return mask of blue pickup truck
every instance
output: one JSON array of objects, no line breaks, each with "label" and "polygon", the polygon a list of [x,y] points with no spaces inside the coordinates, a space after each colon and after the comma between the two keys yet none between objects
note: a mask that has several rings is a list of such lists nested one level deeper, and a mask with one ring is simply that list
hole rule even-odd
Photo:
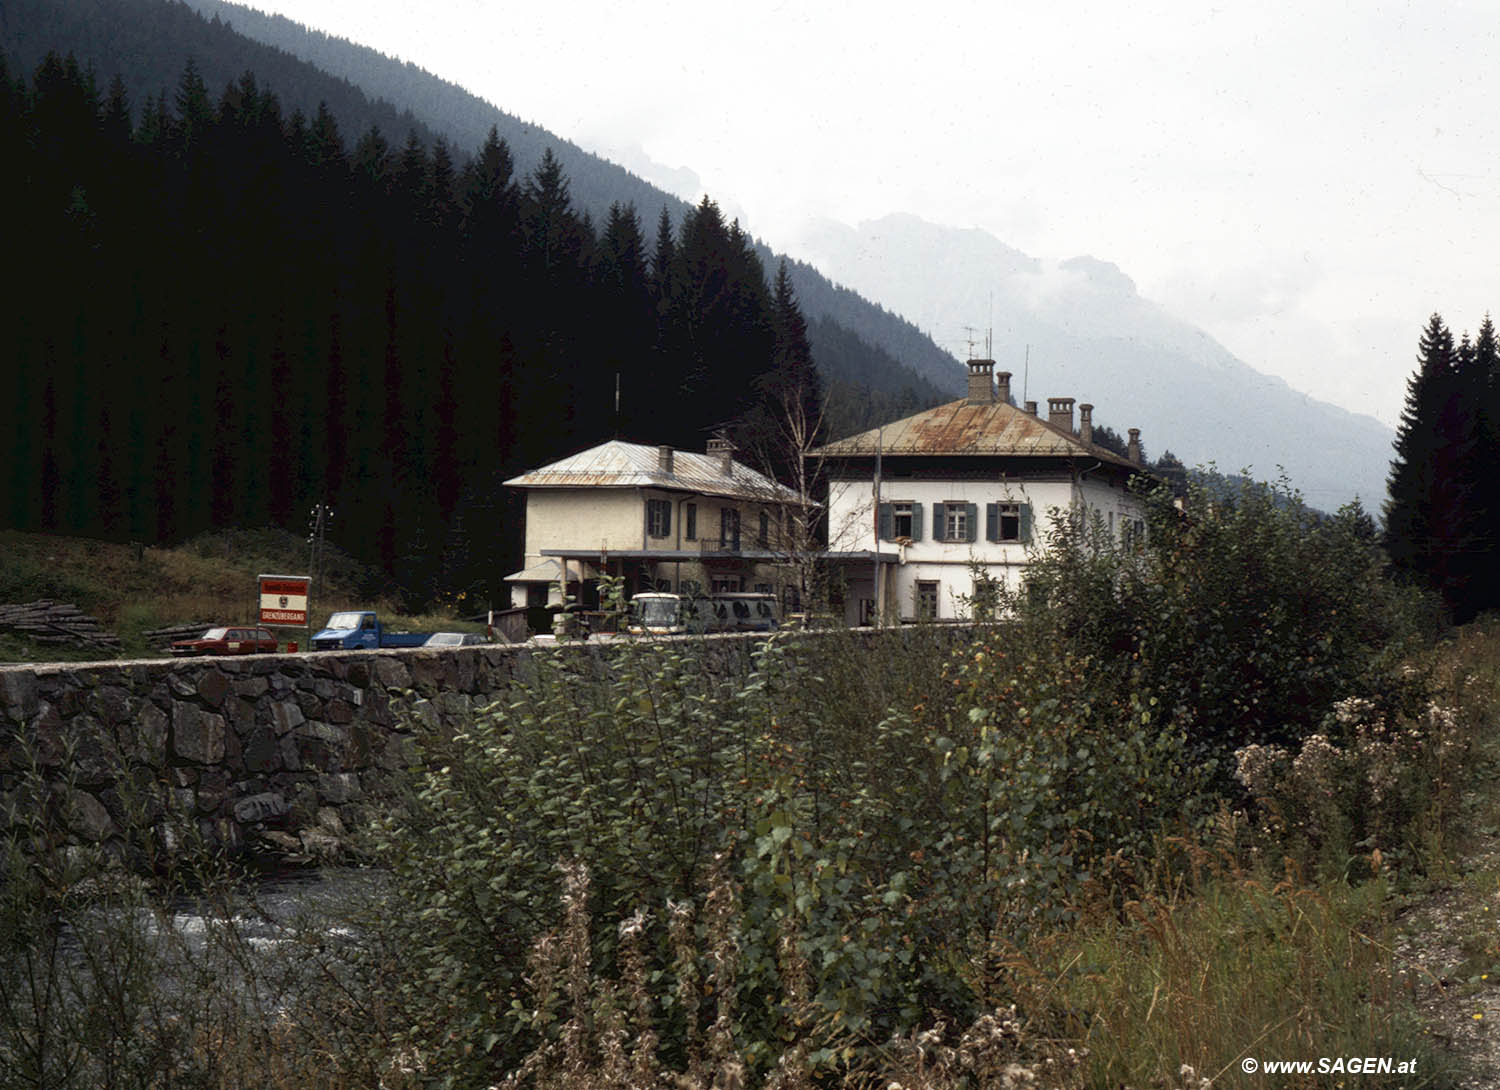
[{"label": "blue pickup truck", "polygon": [[406,633],[394,633],[386,631],[374,611],[345,611],[332,614],[323,628],[312,637],[311,644],[314,651],[389,648],[411,648],[423,646],[433,634],[428,632]]}]

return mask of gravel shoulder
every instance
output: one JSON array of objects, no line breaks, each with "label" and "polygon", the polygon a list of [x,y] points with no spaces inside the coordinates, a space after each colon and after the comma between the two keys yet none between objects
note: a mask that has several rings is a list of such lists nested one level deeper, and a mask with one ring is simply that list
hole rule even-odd
[{"label": "gravel shoulder", "polygon": [[[1453,861],[1450,876],[1438,878],[1432,888],[1396,915],[1396,969],[1401,986],[1413,997],[1428,1029],[1442,1047],[1468,1064],[1471,1072],[1457,1086],[1462,1090],[1500,1090],[1500,835],[1495,826],[1500,817],[1500,797],[1493,797],[1476,814],[1482,826],[1460,858]],[[1500,784],[1492,784],[1490,789],[1500,796]]]}]

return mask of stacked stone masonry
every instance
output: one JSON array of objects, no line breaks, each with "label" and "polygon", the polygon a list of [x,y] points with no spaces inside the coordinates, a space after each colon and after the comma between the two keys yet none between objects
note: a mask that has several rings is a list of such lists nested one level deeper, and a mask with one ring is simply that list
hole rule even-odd
[{"label": "stacked stone masonry", "polygon": [[[459,729],[474,710],[496,701],[513,681],[530,673],[533,655],[574,655],[583,669],[607,669],[612,645],[594,642],[543,649],[527,645],[250,656],[234,659],[166,660],[0,667],[0,828],[44,809],[64,827],[69,838],[123,851],[140,848],[144,829],[149,849],[175,853],[190,837],[214,847],[306,861],[338,856],[348,832],[364,827],[397,775],[418,759],[417,732]],[[716,636],[708,669],[723,676],[749,673],[752,648],[765,637]]]},{"label": "stacked stone masonry", "polygon": [[[455,728],[527,670],[533,654],[577,655],[600,661],[610,654],[606,645],[584,645],[543,650],[513,646],[314,654],[0,667],[0,827],[43,807],[60,819],[70,838],[126,850],[126,831],[149,830],[152,850],[178,851],[188,837],[236,852],[314,860],[339,855],[347,831],[362,827],[393,777],[416,759],[415,731]],[[740,669],[749,661],[742,649],[723,657]]]}]

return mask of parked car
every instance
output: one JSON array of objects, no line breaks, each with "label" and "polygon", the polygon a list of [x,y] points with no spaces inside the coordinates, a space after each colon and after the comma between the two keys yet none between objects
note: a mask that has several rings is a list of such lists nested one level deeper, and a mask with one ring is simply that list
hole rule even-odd
[{"label": "parked car", "polygon": [[712,596],[720,631],[772,631],[779,627],[779,606],[775,595],[762,592],[719,592]]},{"label": "parked car", "polygon": [[264,628],[226,626],[209,628],[197,638],[172,642],[170,652],[175,656],[224,655],[250,654],[276,652],[279,638]]},{"label": "parked car", "polygon": [[330,650],[351,650],[385,648],[410,648],[424,646],[433,633],[397,633],[386,630],[374,611],[341,611],[331,615],[322,630],[312,636],[312,649],[317,651]]},{"label": "parked car", "polygon": [[773,631],[779,626],[779,610],[775,595],[761,592],[719,592],[709,597],[645,591],[631,598],[630,632],[656,635],[745,631]]},{"label": "parked car", "polygon": [[438,647],[459,647],[485,644],[489,642],[484,635],[476,633],[444,632],[433,633],[424,646],[429,648]]}]

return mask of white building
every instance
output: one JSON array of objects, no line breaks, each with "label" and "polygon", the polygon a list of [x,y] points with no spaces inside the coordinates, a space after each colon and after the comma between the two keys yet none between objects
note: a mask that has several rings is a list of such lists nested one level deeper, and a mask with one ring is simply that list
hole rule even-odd
[{"label": "white building", "polygon": [[848,624],[868,623],[874,614],[887,619],[952,619],[966,616],[977,568],[1014,590],[1031,550],[1043,544],[1055,512],[1081,508],[1097,516],[1117,536],[1139,531],[1143,524],[1143,507],[1127,486],[1130,477],[1142,472],[1138,429],[1131,429],[1130,457],[1123,458],[1092,443],[1092,405],[1083,404],[1075,431],[1073,398],[1050,398],[1047,419],[1040,418],[1032,401],[1023,410],[1009,404],[1009,372],[994,375],[992,360],[970,360],[968,397],[824,446],[808,456],[823,459],[828,479],[829,557],[846,588],[844,608]]},{"label": "white building", "polygon": [[798,494],[733,459],[729,442],[711,439],[704,454],[612,440],[506,481],[505,485],[526,490],[524,569],[507,576],[513,607],[559,605],[561,583],[587,608],[597,608],[597,585],[601,573],[624,578],[626,595],[648,590],[684,592],[759,591],[783,594],[787,512],[802,505]]}]

